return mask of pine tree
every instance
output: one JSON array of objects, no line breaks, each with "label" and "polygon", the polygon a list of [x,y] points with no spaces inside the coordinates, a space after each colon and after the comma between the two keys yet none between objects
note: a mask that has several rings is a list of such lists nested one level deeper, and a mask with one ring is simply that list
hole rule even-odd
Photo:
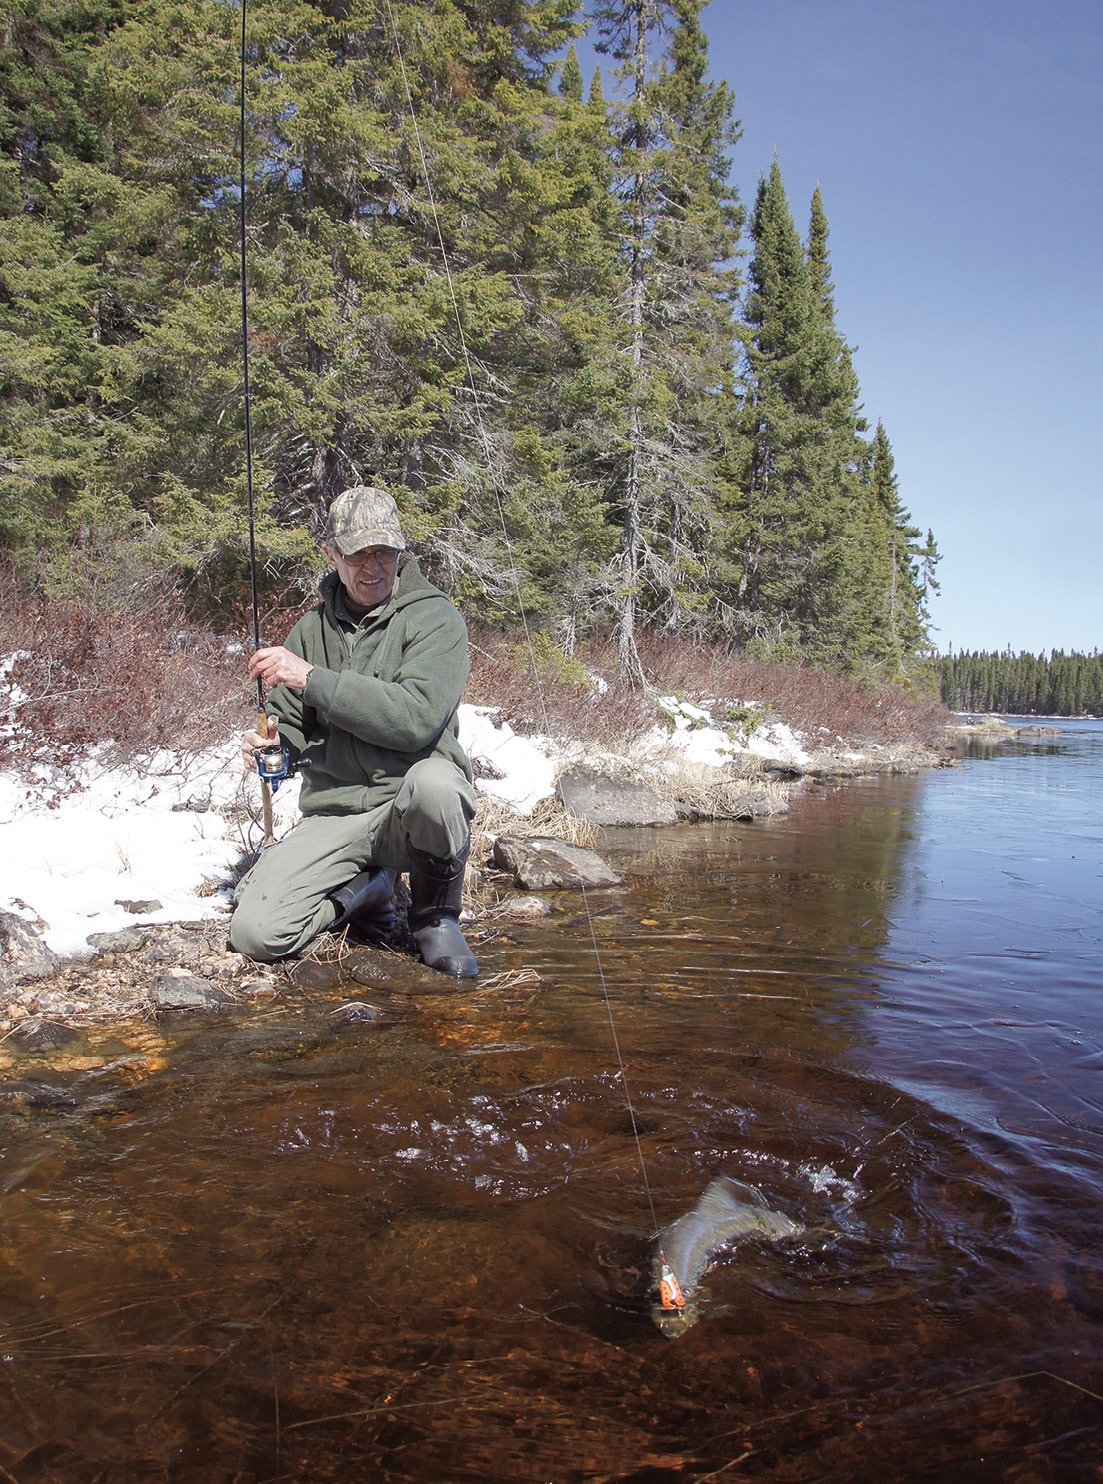
[{"label": "pine tree", "polygon": [[813,195],[807,247],[803,250],[792,219],[777,160],[759,183],[752,223],[753,255],[746,308],[745,351],[741,412],[751,451],[748,471],[737,480],[727,503],[728,584],[738,637],[755,648],[778,657],[805,657],[849,672],[903,675],[910,660],[928,648],[912,566],[917,536],[900,505],[886,438],[869,445],[851,349],[837,327],[828,245],[829,229],[819,188]]}]

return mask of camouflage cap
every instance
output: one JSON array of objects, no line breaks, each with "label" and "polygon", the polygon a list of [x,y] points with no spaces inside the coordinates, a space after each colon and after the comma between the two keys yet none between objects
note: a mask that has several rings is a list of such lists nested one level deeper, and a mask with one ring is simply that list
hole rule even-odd
[{"label": "camouflage cap", "polygon": [[325,531],[325,540],[345,557],[369,547],[384,546],[402,550],[406,547],[394,499],[381,489],[358,484],[342,492],[330,506]]}]

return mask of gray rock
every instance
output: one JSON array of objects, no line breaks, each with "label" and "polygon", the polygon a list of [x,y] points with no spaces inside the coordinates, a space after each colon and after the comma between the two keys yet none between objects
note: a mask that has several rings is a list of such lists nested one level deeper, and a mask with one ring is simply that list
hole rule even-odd
[{"label": "gray rock", "polygon": [[154,931],[150,926],[132,926],[114,932],[90,934],[88,938],[89,945],[99,954],[136,952],[145,946]]},{"label": "gray rock", "polygon": [[521,920],[545,918],[552,915],[553,909],[549,901],[534,895],[525,895],[507,899],[500,904],[500,912],[507,917]]},{"label": "gray rock", "polygon": [[524,838],[503,836],[494,841],[493,859],[496,865],[512,873],[517,884],[527,890],[599,888],[621,885],[624,881],[600,857],[593,852],[557,839],[542,837]]},{"label": "gray rock", "polygon": [[731,807],[732,817],[739,820],[762,819],[785,817],[791,812],[789,802],[784,798],[780,798],[766,789],[752,789],[744,791],[736,798]]},{"label": "gray rock", "polygon": [[0,992],[7,992],[19,985],[47,977],[56,972],[61,964],[59,958],[44,942],[32,925],[16,914],[0,910]]},{"label": "gray rock", "polygon": [[631,779],[614,777],[586,767],[577,767],[559,777],[558,788],[566,813],[598,826],[663,826],[677,823],[679,818],[677,808],[645,784]]},{"label": "gray rock", "polygon": [[78,1038],[76,1031],[65,1024],[39,1017],[30,1017],[11,1033],[10,1040],[24,1050],[35,1052],[49,1052],[59,1050]]},{"label": "gray rock", "polygon": [[230,997],[208,980],[192,976],[162,976],[155,981],[150,994],[156,1013],[213,1009],[219,1009],[232,1002]]},{"label": "gray rock", "polygon": [[114,904],[133,915],[140,915],[162,910],[164,903],[155,899],[144,900],[116,899]]}]

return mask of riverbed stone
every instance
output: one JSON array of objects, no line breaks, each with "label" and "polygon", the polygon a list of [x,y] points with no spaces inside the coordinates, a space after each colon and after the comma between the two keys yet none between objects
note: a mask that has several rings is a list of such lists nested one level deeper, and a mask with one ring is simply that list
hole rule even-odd
[{"label": "riverbed stone", "polygon": [[219,1009],[232,1002],[230,996],[206,979],[184,974],[160,976],[154,983],[151,990],[151,998],[156,1014],[211,1009]]},{"label": "riverbed stone", "polygon": [[58,1051],[78,1038],[78,1033],[71,1026],[39,1016],[31,1016],[11,1033],[10,1040],[22,1050],[38,1053]]},{"label": "riverbed stone", "polygon": [[0,910],[0,993],[7,994],[17,986],[47,977],[56,971],[60,963],[58,956],[48,947],[32,924],[16,914]]},{"label": "riverbed stone", "polygon": [[77,1105],[77,1099],[71,1089],[65,1086],[34,1079],[17,1078],[0,1082],[0,1104],[22,1111],[26,1109],[55,1110],[72,1108]]},{"label": "riverbed stone", "polygon": [[112,932],[89,934],[88,939],[89,946],[98,954],[106,955],[137,952],[143,948],[149,940],[153,932],[152,926],[131,926]]},{"label": "riverbed stone", "polygon": [[665,826],[677,823],[679,819],[677,808],[644,783],[627,778],[613,776],[591,767],[577,766],[559,776],[558,787],[564,809],[569,815],[595,825],[606,827],[631,826]]},{"label": "riverbed stone", "polygon": [[399,962],[393,954],[366,946],[358,946],[350,951],[342,962],[345,979],[370,987],[393,984],[395,966]]},{"label": "riverbed stone", "polygon": [[394,1021],[394,1013],[379,1006],[362,1001],[352,1001],[338,1007],[331,1012],[331,1020],[335,1026],[342,1027],[368,1023],[386,1023]]},{"label": "riverbed stone", "polygon": [[495,842],[493,852],[494,863],[500,868],[511,873],[518,885],[531,892],[551,889],[594,889],[622,885],[624,878],[618,875],[594,852],[562,840],[546,837],[522,837],[500,836]]},{"label": "riverbed stone", "polygon": [[345,982],[346,976],[338,960],[304,958],[293,963],[288,970],[288,976],[292,985],[297,988],[323,990],[333,988]]},{"label": "riverbed stone", "polygon": [[552,904],[545,899],[536,895],[529,894],[508,898],[501,902],[498,910],[505,916],[518,920],[532,920],[550,917],[553,913]]}]

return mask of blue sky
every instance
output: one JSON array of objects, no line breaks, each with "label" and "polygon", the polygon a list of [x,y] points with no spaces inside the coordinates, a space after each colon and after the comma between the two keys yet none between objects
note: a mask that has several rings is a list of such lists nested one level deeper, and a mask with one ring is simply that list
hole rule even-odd
[{"label": "blue sky", "polygon": [[932,613],[938,648],[1103,649],[1103,292],[1103,6],[1092,0],[714,0],[704,14],[714,74],[733,86],[744,135],[734,152],[732,175],[749,209],[759,176],[777,154],[798,229],[805,234],[811,194],[819,182],[828,216],[839,328],[853,346],[867,418],[883,420],[893,445],[902,496],[917,526],[932,528],[943,555]]}]

